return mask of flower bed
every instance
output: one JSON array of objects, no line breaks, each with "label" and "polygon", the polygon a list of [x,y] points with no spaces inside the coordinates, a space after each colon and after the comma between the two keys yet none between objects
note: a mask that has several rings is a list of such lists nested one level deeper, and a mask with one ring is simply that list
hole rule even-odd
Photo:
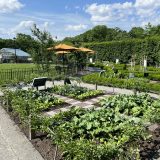
[{"label": "flower bed", "polygon": [[86,100],[86,99],[95,97],[99,95],[102,95],[103,93],[103,91],[99,90],[91,90],[84,87],[74,86],[69,85],[66,85],[62,86],[55,86],[52,88],[52,92],[53,92],[60,95],[66,96],[80,100]]}]

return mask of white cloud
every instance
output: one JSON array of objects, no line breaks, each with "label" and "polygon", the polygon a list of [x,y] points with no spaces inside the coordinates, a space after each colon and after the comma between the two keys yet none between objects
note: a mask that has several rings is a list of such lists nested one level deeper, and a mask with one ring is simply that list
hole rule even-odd
[{"label": "white cloud", "polygon": [[44,24],[43,24],[45,29],[48,29],[49,25],[50,25],[49,22],[44,22]]},{"label": "white cloud", "polygon": [[14,34],[18,33],[23,32],[30,29],[33,25],[34,24],[36,23],[33,21],[21,21],[20,23],[8,31],[12,34]]},{"label": "white cloud", "polygon": [[146,17],[155,15],[156,14],[158,9],[160,9],[160,0],[142,0],[144,1],[140,0],[136,0],[134,7],[135,7],[138,15],[142,17]]},{"label": "white cloud", "polygon": [[150,20],[148,23],[148,21],[142,21],[140,25],[143,27],[146,27],[144,26],[148,25],[149,22],[152,24],[152,25],[156,25],[160,24],[160,17],[155,18],[154,20]]},{"label": "white cloud", "polygon": [[13,30],[17,31],[23,29],[28,29],[32,27],[35,22],[33,21],[21,21]]},{"label": "white cloud", "polygon": [[21,21],[18,25],[19,28],[24,28],[22,27],[26,28],[30,28],[32,26],[34,26],[32,25],[36,22],[32,21]]},{"label": "white cloud", "polygon": [[45,29],[47,29],[56,23],[53,22],[50,22],[46,21],[45,23],[44,21],[43,28]]},{"label": "white cloud", "polygon": [[41,23],[36,26],[42,30],[49,30],[50,27],[56,23],[52,22],[45,21],[44,23]]},{"label": "white cloud", "polygon": [[23,4],[18,1],[20,0],[0,0],[0,13],[4,13],[13,12],[13,11],[21,9],[24,5]]},{"label": "white cloud", "polygon": [[54,24],[53,22],[51,23],[47,21],[43,23],[36,23],[38,22],[27,20],[29,21],[22,21],[12,29],[11,30],[12,33],[17,33],[22,32],[27,30],[27,31],[31,29],[35,23],[36,24],[38,25],[36,26],[42,30],[48,30],[49,27]]},{"label": "white cloud", "polygon": [[0,34],[5,34],[6,32],[7,31],[3,28],[0,28]]},{"label": "white cloud", "polygon": [[[160,18],[160,0],[135,0],[135,2],[129,2],[119,3],[107,4],[109,3],[104,4],[100,4],[94,3],[90,5],[86,6],[86,7],[85,11],[91,15],[91,20],[93,23],[94,24],[100,23],[111,24],[117,24],[121,22],[127,22],[129,26],[129,24],[137,23],[136,24],[136,25],[145,24],[142,22],[150,22],[155,24],[154,20],[156,19],[154,18]],[[156,21],[156,25],[158,22],[159,21]]]},{"label": "white cloud", "polygon": [[[84,31],[85,30],[75,29],[78,31],[72,30],[70,30],[66,31],[65,28],[70,24],[84,24],[88,26],[90,26],[92,25],[88,18],[87,19],[84,15],[72,13],[57,13],[37,12],[33,11],[35,12],[27,11],[29,12],[25,12],[6,14],[0,14],[0,28],[2,28],[0,32],[0,37],[7,38],[11,38],[16,36],[16,33],[32,34],[30,30],[30,25],[29,25],[31,22],[31,25],[35,22],[40,30],[46,30],[50,32],[53,36],[57,36],[59,38],[58,39],[71,36],[74,36]],[[82,26],[81,28],[85,28],[87,27]],[[3,31],[3,35],[2,33]]]},{"label": "white cloud", "polygon": [[135,7],[146,8],[155,8],[160,7],[160,0],[136,0],[135,5]]},{"label": "white cloud", "polygon": [[90,14],[91,16],[91,21],[95,22],[98,21],[98,22],[103,21],[101,22],[106,21],[110,21],[117,20],[121,18],[125,18],[123,17],[128,16],[131,14],[132,14],[132,8],[133,4],[130,2],[126,2],[121,4],[120,3],[108,4],[103,4],[99,5],[95,3],[93,4],[92,4],[86,8],[86,12]]},{"label": "white cloud", "polygon": [[87,25],[81,24],[77,25],[67,25],[65,29],[69,31],[69,30],[72,31],[78,31],[82,30],[87,29]]},{"label": "white cloud", "polygon": [[11,28],[6,29],[2,28],[0,28],[0,33],[5,35],[5,34],[9,36],[14,36],[18,33],[24,33],[29,34],[31,33],[30,29],[32,28],[34,24],[37,24],[37,27],[41,29],[39,30],[48,30],[49,27],[55,24],[52,22],[47,22],[47,21],[43,23],[38,23],[35,21],[27,20],[29,21],[22,21],[20,22],[15,26]]}]

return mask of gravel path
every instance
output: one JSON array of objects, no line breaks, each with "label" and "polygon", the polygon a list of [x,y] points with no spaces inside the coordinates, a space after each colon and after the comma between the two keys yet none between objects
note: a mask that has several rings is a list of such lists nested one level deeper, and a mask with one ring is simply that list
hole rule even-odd
[{"label": "gravel path", "polygon": [[0,160],[43,160],[42,156],[40,154],[32,145],[22,132],[20,132],[20,131],[17,125],[16,126],[12,120],[11,120],[9,116],[4,109],[0,106]]}]

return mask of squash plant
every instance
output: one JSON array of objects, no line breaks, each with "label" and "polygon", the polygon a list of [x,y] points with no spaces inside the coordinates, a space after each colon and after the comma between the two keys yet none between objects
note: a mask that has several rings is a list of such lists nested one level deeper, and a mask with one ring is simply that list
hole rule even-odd
[{"label": "squash plant", "polygon": [[128,116],[142,117],[144,116],[146,111],[149,109],[153,108],[153,106],[155,102],[148,94],[140,94],[138,95],[118,95],[110,97],[103,99],[99,102],[102,107],[113,109],[117,112],[115,113],[122,113]]},{"label": "squash plant", "polygon": [[149,95],[145,94],[138,95],[120,95],[107,98],[100,101],[102,108],[99,110],[91,109],[93,110],[87,110],[84,112],[81,111],[78,115],[75,110],[71,112],[70,111],[58,114],[55,119],[53,117],[53,122],[50,127],[51,131],[49,133],[54,141],[62,148],[64,159],[95,159],[100,160],[113,159],[117,159],[121,156],[121,159],[139,158],[138,144],[141,139],[145,139],[150,137],[147,131],[146,124],[153,122],[159,122],[160,113],[159,109],[160,105],[159,101],[152,99]]},{"label": "squash plant", "polygon": [[50,133],[54,141],[61,147],[64,152],[64,157],[67,159],[111,159],[116,157],[121,154],[120,150],[127,150],[127,144],[133,141],[137,141],[142,138],[146,137],[146,134],[144,126],[138,118],[131,118],[128,116],[124,116],[120,114],[115,114],[114,110],[104,108],[96,111],[94,110],[89,111],[79,116],[74,116],[70,121],[66,121],[62,123],[56,123],[56,125],[53,125],[52,132],[54,133]]}]

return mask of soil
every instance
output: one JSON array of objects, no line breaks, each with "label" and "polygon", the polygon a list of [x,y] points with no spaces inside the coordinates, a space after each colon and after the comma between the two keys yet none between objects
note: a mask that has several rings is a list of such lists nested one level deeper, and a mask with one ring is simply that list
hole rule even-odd
[{"label": "soil", "polygon": [[[46,136],[48,135],[40,132],[36,132],[34,136],[34,139],[31,140],[32,145],[34,146],[37,151],[41,154],[44,159],[45,160],[54,160],[55,155],[56,151],[56,145],[54,144],[53,143],[49,137]],[[8,112],[8,115],[9,113],[11,119],[19,126],[20,130],[24,133],[27,138],[28,138],[28,127],[24,126],[22,126],[22,125],[19,118],[18,119],[18,114],[13,114],[13,112]],[[61,155],[62,153],[58,148],[56,156],[56,160],[63,160],[62,156]]]},{"label": "soil", "polygon": [[150,132],[152,136],[153,137],[149,140],[140,142],[140,151],[141,159],[144,160],[148,160],[155,159],[160,157],[160,123],[157,128],[155,130],[151,131]]},{"label": "soil", "polygon": [[[37,150],[38,150],[41,155],[42,155],[45,160],[53,160],[55,155],[56,149],[56,145],[52,144],[52,141],[48,138],[45,136],[40,136],[38,139],[38,137],[32,140],[31,141],[31,142],[36,149]],[[61,153],[59,150],[57,151],[56,160],[62,160]]]}]

